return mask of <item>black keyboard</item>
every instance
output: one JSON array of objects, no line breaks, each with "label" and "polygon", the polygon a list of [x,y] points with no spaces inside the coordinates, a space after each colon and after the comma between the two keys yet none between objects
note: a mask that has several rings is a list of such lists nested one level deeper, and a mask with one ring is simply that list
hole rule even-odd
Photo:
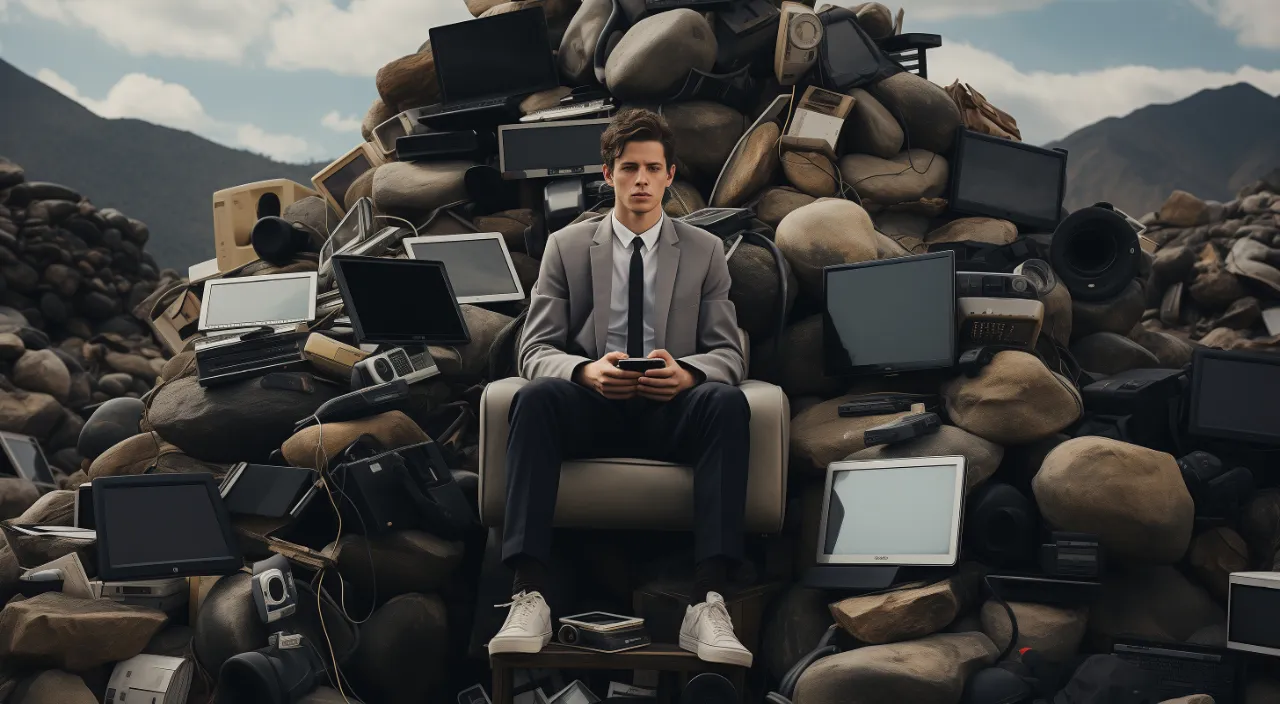
[{"label": "black keyboard", "polygon": [[1218,702],[1229,704],[1236,701],[1236,669],[1233,659],[1218,653],[1192,650],[1187,646],[1175,645],[1116,643],[1113,648],[1114,654],[1156,677],[1158,697],[1162,700],[1178,698],[1194,694],[1209,694]]}]

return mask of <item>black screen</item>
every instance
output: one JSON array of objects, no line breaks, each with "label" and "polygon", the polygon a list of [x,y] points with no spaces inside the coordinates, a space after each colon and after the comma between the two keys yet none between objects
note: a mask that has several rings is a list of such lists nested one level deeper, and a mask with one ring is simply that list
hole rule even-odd
[{"label": "black screen", "polygon": [[94,493],[102,492],[103,515],[95,517],[100,536],[105,536],[110,565],[116,569],[146,565],[162,565],[232,558],[236,553],[227,545],[206,484],[177,484],[161,486],[95,486]]},{"label": "black screen", "polygon": [[36,440],[28,436],[13,434],[6,434],[1,437],[6,447],[8,457],[14,465],[15,474],[37,483],[48,484],[54,484],[55,482],[44,456]]},{"label": "black screen", "polygon": [[825,286],[824,343],[827,374],[837,375],[868,367],[860,371],[889,371],[948,366],[954,362],[955,316],[954,281],[954,259],[948,251],[945,256],[923,255],[888,260],[871,265],[829,269],[824,272]]},{"label": "black screen", "polygon": [[288,514],[304,493],[314,483],[315,475],[310,469],[279,466],[254,465],[250,463],[236,480],[229,493],[224,498],[229,513],[256,515],[271,517],[282,517]]},{"label": "black screen", "polygon": [[874,76],[880,68],[879,57],[870,50],[862,34],[858,32],[853,19],[835,21],[824,26],[823,49],[830,72],[831,83],[836,86],[850,85],[865,77]]},{"label": "black screen", "polygon": [[460,298],[518,293],[517,282],[508,263],[499,240],[495,238],[451,240],[416,242],[411,244],[414,259],[442,261],[456,297]]},{"label": "black screen", "polygon": [[372,258],[335,258],[335,266],[339,271],[347,313],[354,322],[358,321],[363,343],[382,343],[425,342],[445,344],[461,344],[467,341],[466,327],[452,293],[442,264],[433,261],[387,260]]},{"label": "black screen", "polygon": [[1065,154],[1048,150],[1032,150],[1007,140],[992,140],[974,137],[966,133],[959,163],[956,167],[956,187],[955,198],[966,211],[995,216],[1026,224],[1057,223],[1061,216]]},{"label": "black screen", "polygon": [[535,170],[583,168],[603,165],[601,137],[608,125],[607,120],[587,124],[567,125],[552,125],[545,127],[501,130],[503,165],[503,173],[516,173]]},{"label": "black screen", "polygon": [[1198,402],[1193,410],[1198,430],[1210,433],[1246,433],[1269,437],[1280,443],[1280,365],[1225,359],[1207,356],[1200,359],[1193,372],[1197,375]]},{"label": "black screen", "polygon": [[430,32],[431,45],[443,98],[446,103],[496,97],[521,95],[555,87],[559,81],[552,55],[545,16],[541,7],[523,10],[432,28]]},{"label": "black screen", "polygon": [[1280,628],[1276,628],[1280,621],[1280,590],[1234,584],[1230,588],[1230,617],[1228,626],[1229,640],[1233,642],[1272,648],[1280,648]]}]

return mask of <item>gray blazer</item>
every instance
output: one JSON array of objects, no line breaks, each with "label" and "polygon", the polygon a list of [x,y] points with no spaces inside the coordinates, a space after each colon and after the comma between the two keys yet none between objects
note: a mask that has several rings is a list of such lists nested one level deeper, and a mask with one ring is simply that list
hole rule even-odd
[{"label": "gray blazer", "polygon": [[[601,219],[568,226],[549,237],[536,284],[532,287],[528,313],[518,348],[518,372],[525,378],[553,377],[570,380],[578,365],[601,358],[606,347],[612,283],[612,219],[608,214]],[[658,241],[654,331],[656,348],[665,349],[682,365],[702,373],[704,380],[738,385],[746,375],[734,304],[728,298],[731,282],[722,240],[702,229],[665,217]]]}]

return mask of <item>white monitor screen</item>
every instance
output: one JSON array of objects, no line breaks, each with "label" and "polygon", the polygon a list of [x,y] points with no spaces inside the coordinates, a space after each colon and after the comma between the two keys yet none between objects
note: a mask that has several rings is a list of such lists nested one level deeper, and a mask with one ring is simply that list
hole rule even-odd
[{"label": "white monitor screen", "polygon": [[314,314],[316,286],[316,274],[302,275],[265,276],[228,279],[207,282],[201,310],[202,316],[200,328],[206,330],[234,328],[308,321]]},{"label": "white monitor screen", "polygon": [[867,556],[867,564],[875,564],[874,556],[947,556],[954,552],[958,543],[959,492],[963,491],[956,477],[963,470],[954,464],[933,465],[833,471],[826,513],[826,528],[820,552],[827,556]]},{"label": "white monitor screen", "polygon": [[518,300],[523,298],[522,287],[514,271],[501,235],[479,237],[463,235],[459,236],[430,236],[405,240],[405,247],[411,259],[442,261],[459,303],[470,303],[503,300]]}]

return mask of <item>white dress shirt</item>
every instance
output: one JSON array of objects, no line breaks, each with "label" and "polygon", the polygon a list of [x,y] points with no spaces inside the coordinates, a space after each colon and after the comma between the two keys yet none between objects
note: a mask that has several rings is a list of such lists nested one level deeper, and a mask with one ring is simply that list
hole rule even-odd
[{"label": "white dress shirt", "polygon": [[614,236],[613,241],[613,268],[609,323],[606,344],[606,352],[627,352],[630,264],[633,251],[633,241],[638,235],[644,243],[641,250],[644,274],[644,310],[643,314],[644,354],[648,356],[655,348],[654,314],[657,265],[656,247],[662,225],[666,217],[664,213],[655,225],[640,235],[634,233],[626,227],[611,213]]}]

